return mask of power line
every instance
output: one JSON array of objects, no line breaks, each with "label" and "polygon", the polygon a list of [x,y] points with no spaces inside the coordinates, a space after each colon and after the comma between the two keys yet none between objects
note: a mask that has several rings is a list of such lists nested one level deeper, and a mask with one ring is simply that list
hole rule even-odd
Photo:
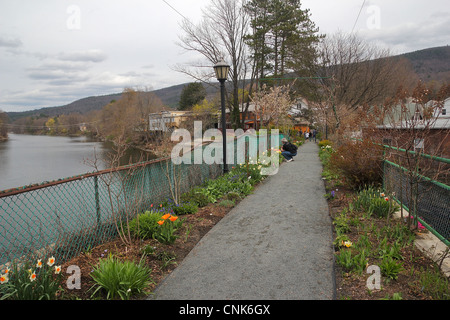
[{"label": "power line", "polygon": [[174,11],[182,17],[187,21],[190,22],[189,19],[188,19],[176,9],[165,0],[161,0],[167,5]]},{"label": "power line", "polygon": [[360,9],[357,17],[351,32],[352,34],[354,31],[354,29],[358,21],[363,8],[365,4],[366,0],[364,0]]}]

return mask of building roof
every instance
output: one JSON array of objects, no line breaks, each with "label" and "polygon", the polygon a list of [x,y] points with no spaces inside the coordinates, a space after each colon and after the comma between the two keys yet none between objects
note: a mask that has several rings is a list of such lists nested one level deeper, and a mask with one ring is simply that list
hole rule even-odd
[{"label": "building roof", "polygon": [[[442,108],[436,108],[433,117],[430,119],[422,119],[423,109],[419,106],[411,101],[406,104],[408,120],[399,121],[400,118],[394,119],[395,123],[386,123],[382,125],[377,126],[377,128],[392,129],[403,129],[405,130],[413,128],[418,129],[423,129],[427,128],[434,129],[450,129],[450,100],[449,98],[444,101],[444,104]],[[432,100],[425,105],[430,105],[434,102]]]}]

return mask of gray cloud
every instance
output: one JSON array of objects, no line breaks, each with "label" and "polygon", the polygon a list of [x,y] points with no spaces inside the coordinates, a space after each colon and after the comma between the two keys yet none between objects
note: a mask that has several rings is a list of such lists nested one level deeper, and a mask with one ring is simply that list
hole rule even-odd
[{"label": "gray cloud", "polygon": [[450,30],[450,23],[449,14],[442,15],[440,14],[435,14],[421,21],[408,22],[388,27],[384,27],[372,30],[364,29],[360,30],[359,33],[362,37],[369,41],[373,41],[390,48],[404,52],[417,50],[425,48],[445,45],[449,44],[450,38],[447,31]]},{"label": "gray cloud", "polygon": [[9,38],[0,35],[0,47],[15,48],[21,47],[23,45],[21,40],[17,38]]},{"label": "gray cloud", "polygon": [[64,52],[57,55],[57,58],[64,61],[77,61],[92,62],[97,63],[105,61],[107,59],[107,55],[103,52],[100,50],[89,50],[85,51],[67,53],[64,53]]}]

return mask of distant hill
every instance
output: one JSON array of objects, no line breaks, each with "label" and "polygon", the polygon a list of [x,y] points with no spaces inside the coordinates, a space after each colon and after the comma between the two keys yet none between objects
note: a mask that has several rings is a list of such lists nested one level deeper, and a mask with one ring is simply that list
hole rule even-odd
[{"label": "distant hill", "polygon": [[[430,48],[403,54],[398,56],[408,59],[421,80],[427,83],[433,80],[439,83],[450,83],[450,46],[443,46],[441,47]],[[23,117],[32,116],[40,116],[54,117],[62,114],[77,113],[84,114],[93,110],[98,110],[112,101],[120,99],[121,93],[107,95],[87,97],[73,102],[63,106],[42,108],[36,110],[21,112],[8,112],[7,114],[11,122]],[[164,104],[170,108],[177,109],[182,89],[187,83],[182,84],[152,91],[161,99]],[[217,93],[218,89],[209,85],[204,85],[209,97]]]},{"label": "distant hill", "polygon": [[83,114],[91,111],[100,109],[104,106],[109,103],[113,100],[117,100],[121,98],[121,93],[117,94],[113,94],[101,96],[97,96],[84,98],[63,106],[49,107],[33,110],[21,112],[7,112],[7,114],[11,122],[12,122],[20,118],[31,116],[41,116],[52,117],[64,114],[77,113]]},{"label": "distant hill", "polygon": [[434,80],[439,83],[450,83],[450,45],[425,49],[403,54],[398,56],[408,59],[411,63],[414,70],[422,81],[426,83]]},{"label": "distant hill", "polygon": [[[84,114],[94,110],[99,110],[112,101],[120,99],[122,92],[113,94],[83,98],[63,106],[49,107],[33,110],[21,112],[7,112],[10,121],[13,122],[20,118],[32,116],[36,117],[40,116],[53,117],[65,114],[75,113]],[[152,91],[150,91],[160,98],[164,105],[175,110],[177,107],[183,87],[188,83],[183,84],[177,85]],[[205,88],[208,95],[213,95],[217,91],[214,87],[206,85]]]}]

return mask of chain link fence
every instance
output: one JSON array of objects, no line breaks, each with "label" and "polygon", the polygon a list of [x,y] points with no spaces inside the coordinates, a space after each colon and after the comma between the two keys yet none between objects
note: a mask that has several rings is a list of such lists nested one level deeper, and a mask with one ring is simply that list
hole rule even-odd
[{"label": "chain link fence", "polygon": [[[385,191],[393,195],[399,204],[422,224],[445,243],[450,246],[450,187],[448,184],[448,175],[450,171],[450,159],[434,157],[425,154],[419,155],[409,151],[409,155],[392,147],[384,146],[392,149],[387,150],[388,153],[384,162],[384,169],[383,182]],[[408,168],[418,168],[413,170],[408,170]]]},{"label": "chain link fence", "polygon": [[[208,164],[204,162],[196,164],[194,160],[194,150],[191,150],[191,163],[174,164],[170,158],[159,159],[101,171],[37,185],[14,189],[0,192],[0,266],[8,262],[41,253],[40,256],[50,253],[61,263],[83,252],[117,237],[117,223],[126,219],[131,219],[138,214],[150,209],[152,203],[156,206],[169,198],[173,199],[174,193],[180,195],[194,187],[202,184],[209,179],[215,179],[223,173],[223,165],[216,163]],[[245,144],[245,152],[244,159],[238,157],[238,152],[234,153],[234,159],[227,162],[230,166],[248,159],[249,155],[255,152],[255,144],[249,144],[248,139]],[[226,149],[236,150],[238,143],[235,139]],[[268,144],[256,137],[259,148],[268,146]],[[279,135],[276,139],[276,148],[283,136]],[[203,152],[207,146],[199,146]]]},{"label": "chain link fence", "polygon": [[66,261],[72,257],[95,246],[117,237],[116,223],[127,216],[133,218],[130,214],[138,214],[150,209],[151,204],[158,205],[172,195],[175,190],[182,194],[194,186],[203,184],[207,179],[214,179],[222,173],[222,165],[190,164],[173,165],[172,160],[166,158],[103,171],[51,182],[28,188],[12,190],[0,194],[0,265],[18,258],[41,252],[51,252],[58,261]]}]

